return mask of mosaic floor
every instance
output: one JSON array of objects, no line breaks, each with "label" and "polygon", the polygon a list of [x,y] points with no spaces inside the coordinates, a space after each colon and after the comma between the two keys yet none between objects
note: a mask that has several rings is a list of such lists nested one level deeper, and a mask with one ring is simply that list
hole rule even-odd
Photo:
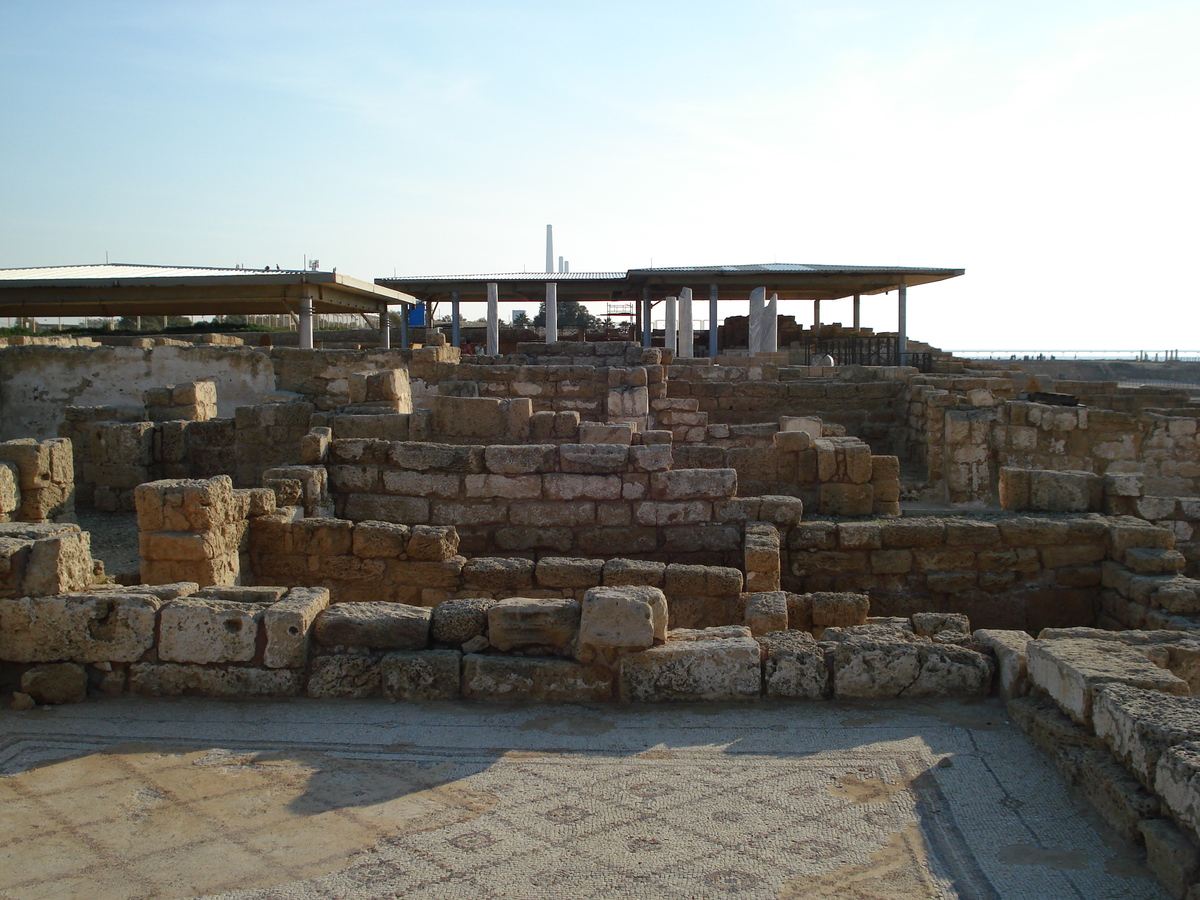
[{"label": "mosaic floor", "polygon": [[1122,844],[1080,812],[1047,760],[1007,724],[1000,706],[945,703],[902,706],[813,704],[669,708],[571,707],[508,708],[459,704],[417,706],[346,702],[230,703],[121,699],[0,717],[0,898],[369,898],[843,898],[869,900],[912,898],[1161,898],[1166,896]]}]

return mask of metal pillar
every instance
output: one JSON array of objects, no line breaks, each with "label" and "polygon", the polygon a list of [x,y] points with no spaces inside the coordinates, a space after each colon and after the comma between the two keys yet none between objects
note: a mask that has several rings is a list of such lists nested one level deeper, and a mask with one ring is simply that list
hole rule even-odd
[{"label": "metal pillar", "polygon": [[674,353],[677,348],[676,338],[677,334],[677,296],[668,296],[665,300],[664,348]]},{"label": "metal pillar", "polygon": [[680,358],[692,358],[694,353],[693,293],[691,288],[686,287],[681,289],[679,299],[679,325],[677,349],[676,355]]},{"label": "metal pillar", "polygon": [[642,341],[643,347],[651,347],[652,326],[651,319],[652,306],[649,287],[643,287],[642,306],[643,311],[642,320]]},{"label": "metal pillar", "polygon": [[898,338],[897,345],[898,361],[900,365],[907,365],[907,345],[906,322],[907,315],[906,302],[906,286],[902,281],[898,288]]},{"label": "metal pillar", "polygon": [[494,356],[499,354],[498,296],[498,283],[487,283],[487,320],[486,347],[487,355]]},{"label": "metal pillar", "polygon": [[390,349],[391,342],[389,314],[386,305],[380,315],[380,349]]},{"label": "metal pillar", "polygon": [[860,329],[861,325],[860,318],[860,311],[861,299],[860,294],[855,293],[853,299],[853,327],[856,331]]},{"label": "metal pillar", "polygon": [[545,328],[546,332],[545,339],[547,343],[558,342],[557,295],[557,283],[547,282],[546,287],[545,310]]},{"label": "metal pillar", "polygon": [[460,316],[460,300],[458,291],[451,292],[451,308],[452,329],[451,341],[453,347],[461,347]]},{"label": "metal pillar", "polygon": [[299,326],[299,349],[313,349],[313,312],[312,299],[306,296],[301,299],[300,303]]},{"label": "metal pillar", "polygon": [[718,306],[719,290],[717,284],[710,284],[709,289],[709,358],[716,358],[718,354]]}]

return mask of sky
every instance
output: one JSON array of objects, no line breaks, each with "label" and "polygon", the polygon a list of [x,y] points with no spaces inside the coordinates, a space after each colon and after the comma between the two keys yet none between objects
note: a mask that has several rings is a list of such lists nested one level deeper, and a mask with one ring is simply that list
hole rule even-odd
[{"label": "sky", "polygon": [[[956,0],[489,2],[222,2],[0,1],[0,268],[112,262],[300,268],[307,257],[356,277],[543,270],[547,223],[572,271],[623,271],[631,267],[779,262],[965,268],[965,276],[909,291],[908,334],[948,350],[1200,350],[1200,284],[1191,272],[1200,239],[1200,5],[1191,0],[987,2]],[[896,328],[895,297],[863,300],[863,324],[882,331]],[[822,303],[823,321],[851,321],[848,300]],[[782,303],[781,312],[811,323],[811,302]],[[746,300],[729,301],[720,314],[745,314]]]}]

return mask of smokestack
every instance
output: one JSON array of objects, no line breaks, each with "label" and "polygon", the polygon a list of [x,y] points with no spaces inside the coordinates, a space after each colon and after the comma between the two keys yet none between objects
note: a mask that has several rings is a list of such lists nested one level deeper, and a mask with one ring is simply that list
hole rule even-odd
[{"label": "smokestack", "polygon": [[545,271],[548,273],[554,273],[553,234],[552,225],[548,224],[546,227],[546,267]]},{"label": "smokestack", "polygon": [[558,258],[558,272],[561,273],[564,271],[563,266],[563,257],[560,255]]}]

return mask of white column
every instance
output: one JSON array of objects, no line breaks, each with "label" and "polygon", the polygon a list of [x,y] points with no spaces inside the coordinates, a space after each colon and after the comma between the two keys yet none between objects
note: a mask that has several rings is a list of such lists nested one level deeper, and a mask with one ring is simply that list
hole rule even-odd
[{"label": "white column", "polygon": [[694,324],[692,307],[693,293],[691,288],[686,287],[681,289],[679,297],[679,327],[677,353],[677,357],[684,358],[692,358],[694,354],[694,335],[693,330]]},{"label": "white column", "polygon": [[906,285],[902,282],[898,288],[898,361],[900,365],[905,365],[907,360],[906,309]]},{"label": "white column", "polygon": [[718,311],[719,289],[717,284],[710,284],[709,293],[709,358],[715,358],[718,354]]},{"label": "white column", "polygon": [[778,349],[778,332],[777,328],[778,320],[778,294],[773,292],[764,312],[764,339],[763,352],[775,353]]},{"label": "white column", "polygon": [[547,283],[545,302],[546,307],[545,320],[545,341],[549,343],[556,342],[558,338],[557,303],[557,283]]},{"label": "white column", "polygon": [[765,287],[757,287],[751,292],[749,302],[749,321],[748,344],[749,353],[753,355],[762,352],[763,338],[763,316],[765,304]]},{"label": "white column", "polygon": [[853,327],[856,331],[860,329],[860,304],[861,300],[860,295],[856,293],[853,298]]},{"label": "white column", "polygon": [[313,349],[313,315],[312,298],[303,296],[300,303],[299,326],[299,349]]},{"label": "white column", "polygon": [[390,349],[391,345],[390,340],[390,328],[389,313],[386,307],[380,312],[380,349]]},{"label": "white column", "polygon": [[665,300],[664,348],[674,352],[677,346],[676,337],[677,331],[676,310],[677,298],[674,296],[668,296]]},{"label": "white column", "polygon": [[487,314],[486,337],[486,353],[490,356],[498,355],[499,351],[498,297],[498,283],[487,283]]}]

